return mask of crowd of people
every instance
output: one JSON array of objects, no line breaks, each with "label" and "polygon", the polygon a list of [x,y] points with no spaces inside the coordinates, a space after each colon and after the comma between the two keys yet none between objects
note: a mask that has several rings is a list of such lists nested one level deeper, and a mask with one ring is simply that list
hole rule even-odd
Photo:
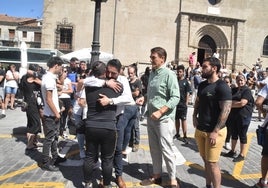
[{"label": "crowd of people", "polygon": [[[93,173],[96,166],[101,166],[103,179],[100,184],[101,187],[111,187],[113,168],[116,182],[119,188],[125,188],[126,184],[122,176],[123,172],[123,158],[128,155],[127,148],[131,147],[133,152],[139,151],[140,137],[139,123],[147,117],[147,130],[153,170],[148,179],[142,180],[141,185],[162,184],[162,161],[166,165],[169,178],[168,187],[176,188],[180,186],[177,180],[174,147],[174,139],[178,139],[188,144],[187,129],[187,106],[192,105],[194,109],[193,116],[193,125],[196,129],[195,138],[201,158],[204,162],[205,170],[206,188],[219,188],[221,184],[221,176],[219,162],[223,146],[229,151],[222,156],[233,158],[233,162],[239,162],[245,160],[245,149],[247,145],[247,132],[256,103],[259,114],[258,118],[260,122],[266,115],[268,84],[267,70],[263,70],[258,58],[258,66],[254,66],[250,72],[245,69],[239,73],[235,70],[229,71],[220,63],[218,52],[207,58],[202,63],[196,62],[195,53],[190,54],[188,67],[178,65],[171,68],[166,66],[167,51],[160,47],[151,48],[150,60],[152,67],[147,67],[144,74],[139,77],[136,63],[127,66],[127,76],[125,76],[124,68],[118,59],[112,59],[106,64],[100,61],[95,61],[88,69],[85,61],[80,61],[75,57],[70,60],[68,66],[64,66],[63,60],[58,57],[52,57],[48,62],[46,71],[39,66],[34,64],[30,65],[26,75],[20,76],[13,64],[7,72],[0,68],[0,98],[2,113],[0,118],[6,118],[6,109],[14,110],[15,106],[15,98],[18,88],[23,95],[24,105],[22,110],[26,112],[27,120],[27,152],[35,152],[39,146],[43,146],[41,168],[48,171],[59,171],[58,165],[62,162],[66,161],[66,157],[60,157],[58,150],[58,142],[60,135],[63,139],[69,136],[66,132],[69,127],[69,133],[76,135],[80,152],[80,158],[85,161],[83,166],[84,178],[84,184],[86,188],[92,187],[94,179]],[[268,187],[267,181],[268,177],[268,143],[263,146],[261,166],[262,177],[255,187]],[[43,143],[38,142],[38,134],[43,130],[45,137]],[[235,149],[239,139],[240,146],[239,154]],[[268,118],[266,118],[262,126],[266,125]],[[179,133],[182,126],[182,135]]]}]

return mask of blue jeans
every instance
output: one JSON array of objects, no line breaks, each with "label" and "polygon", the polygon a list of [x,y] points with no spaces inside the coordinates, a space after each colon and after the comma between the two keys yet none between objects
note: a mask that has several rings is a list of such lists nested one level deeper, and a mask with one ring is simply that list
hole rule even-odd
[{"label": "blue jeans", "polygon": [[131,134],[132,127],[133,127],[137,118],[137,114],[138,108],[137,106],[125,106],[124,110],[124,114],[120,115],[117,122],[117,127],[118,135],[116,148],[115,152],[114,161],[115,175],[118,176],[122,176],[123,169],[122,160],[122,150],[125,149],[129,142]]}]

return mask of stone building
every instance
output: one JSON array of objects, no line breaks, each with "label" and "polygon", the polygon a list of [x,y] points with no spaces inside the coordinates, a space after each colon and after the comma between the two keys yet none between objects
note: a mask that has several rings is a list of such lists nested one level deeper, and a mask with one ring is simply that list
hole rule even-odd
[{"label": "stone building", "polygon": [[34,19],[30,18],[21,18],[9,16],[4,14],[0,14],[0,46],[2,46],[19,47],[21,42],[26,42],[28,46],[29,47],[36,48],[40,48],[41,46],[41,20]]},{"label": "stone building", "polygon": [[[201,62],[206,57],[212,55],[215,51],[219,52],[220,58],[223,64],[230,68],[236,69],[249,68],[256,62],[257,58],[261,58],[264,67],[268,66],[268,23],[266,20],[268,16],[268,5],[265,0],[245,0],[241,1],[225,0],[141,0],[137,1],[129,0],[109,0],[101,4],[101,15],[100,38],[101,51],[112,53],[126,65],[137,62],[144,63],[149,62],[150,48],[157,46],[162,46],[167,50],[168,54],[167,61],[171,62],[187,64],[189,59],[189,53],[196,52],[196,60]],[[83,48],[90,47],[92,43],[93,36],[94,14],[95,2],[90,0],[44,0],[43,28],[42,29],[42,48],[55,48],[65,52],[69,52]]]}]

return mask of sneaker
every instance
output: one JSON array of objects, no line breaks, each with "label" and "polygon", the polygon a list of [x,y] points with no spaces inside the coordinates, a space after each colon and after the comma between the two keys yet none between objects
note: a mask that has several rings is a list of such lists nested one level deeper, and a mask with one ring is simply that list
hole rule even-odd
[{"label": "sneaker", "polygon": [[173,139],[177,139],[177,141],[180,137],[180,134],[178,133],[176,133],[173,137]]},{"label": "sneaker", "polygon": [[44,170],[49,171],[53,171],[51,172],[55,171],[53,172],[58,171],[59,171],[59,168],[54,165],[52,165],[48,163],[44,164],[43,164],[41,168]]},{"label": "sneaker", "polygon": [[56,165],[60,165],[58,164],[64,162],[67,160],[65,157],[62,157],[58,156],[55,161],[54,164],[54,165],[58,166]]},{"label": "sneaker", "polygon": [[229,157],[234,158],[236,156],[236,152],[231,150],[227,153],[223,154],[224,157]]},{"label": "sneaker", "polygon": [[246,158],[240,154],[232,160],[234,161],[232,162],[239,162],[244,160]]},{"label": "sneaker", "polygon": [[226,142],[224,146],[225,149],[227,150],[231,150],[231,144],[228,142]]},{"label": "sneaker", "polygon": [[84,188],[93,188],[93,186],[92,182],[85,182],[85,184]]},{"label": "sneaker", "polygon": [[37,147],[43,147],[43,143],[42,143],[38,141],[34,143],[33,144]]},{"label": "sneaker", "polygon": [[133,152],[137,152],[139,148],[139,145],[137,144],[133,144],[132,151]]},{"label": "sneaker", "polygon": [[65,133],[64,133],[60,136],[64,139],[68,139],[68,135]]},{"label": "sneaker", "polygon": [[254,187],[259,188],[268,188],[268,184],[266,184],[262,183],[262,178],[260,178],[258,183],[254,185]]}]

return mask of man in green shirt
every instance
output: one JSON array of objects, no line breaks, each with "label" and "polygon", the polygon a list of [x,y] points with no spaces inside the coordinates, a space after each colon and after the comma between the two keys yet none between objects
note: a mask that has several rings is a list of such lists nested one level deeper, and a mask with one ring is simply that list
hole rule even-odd
[{"label": "man in green shirt", "polygon": [[175,115],[176,107],[179,102],[180,96],[178,83],[177,78],[174,72],[167,68],[166,69],[165,63],[167,56],[166,50],[160,47],[156,47],[151,50],[151,56],[150,56],[152,67],[152,71],[149,78],[147,94],[148,96],[147,103],[148,101],[148,113],[147,126],[149,143],[150,151],[152,159],[153,167],[153,173],[150,179],[144,180],[140,183],[143,185],[146,185],[154,183],[159,185],[161,182],[162,164],[162,156],[163,156],[167,169],[170,179],[169,185],[173,187],[177,187],[176,174],[176,163],[175,165],[176,158],[175,153],[173,149],[174,147],[173,136],[175,132]]}]

